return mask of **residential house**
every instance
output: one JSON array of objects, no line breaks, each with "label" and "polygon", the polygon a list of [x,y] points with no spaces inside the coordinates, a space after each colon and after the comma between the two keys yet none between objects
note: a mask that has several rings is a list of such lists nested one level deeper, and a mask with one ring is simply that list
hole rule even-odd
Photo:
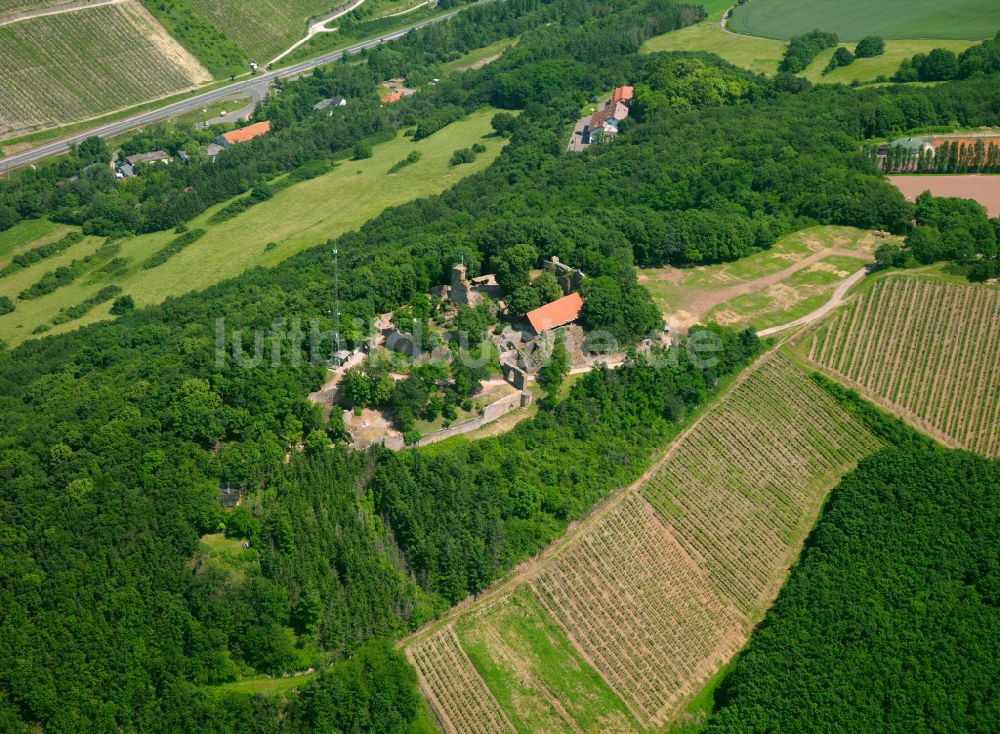
[{"label": "residential house", "polygon": [[579,318],[583,307],[583,302],[579,293],[572,293],[525,314],[529,323],[536,334],[541,334],[546,331],[572,322]]},{"label": "residential house", "polygon": [[[314,105],[314,110],[321,111],[329,109],[327,108],[341,107],[346,106],[347,102],[343,97],[336,96],[335,97],[323,99],[318,102]],[[328,113],[332,115],[332,109],[330,109]]]},{"label": "residential house", "polygon": [[628,117],[629,109],[623,102],[608,103],[608,105],[592,115],[588,128],[589,142],[596,142],[609,139],[618,134],[620,122]]},{"label": "residential house", "polygon": [[227,483],[218,483],[218,500],[221,506],[225,508],[233,508],[241,506],[242,502],[242,490],[238,485]]},{"label": "residential house", "polygon": [[215,143],[223,148],[227,148],[233,145],[246,142],[253,139],[270,132],[271,128],[271,121],[263,121],[219,135],[215,139]]},{"label": "residential house", "polygon": [[404,94],[400,90],[395,90],[384,96],[380,98],[380,103],[387,104],[394,103],[398,101],[403,98]]},{"label": "residential house", "polygon": [[623,103],[629,104],[633,98],[634,94],[634,90],[633,86],[625,85],[626,86],[621,86],[613,90],[610,102],[610,104]]}]

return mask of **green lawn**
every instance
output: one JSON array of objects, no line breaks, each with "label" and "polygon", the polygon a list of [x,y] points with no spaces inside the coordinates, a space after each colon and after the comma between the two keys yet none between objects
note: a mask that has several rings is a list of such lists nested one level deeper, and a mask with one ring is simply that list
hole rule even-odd
[{"label": "green lawn", "polygon": [[[272,266],[298,252],[361,226],[386,208],[445,190],[461,179],[488,166],[498,154],[505,140],[489,136],[493,109],[483,109],[416,143],[402,136],[375,147],[373,157],[363,161],[345,161],[328,174],[292,186],[230,220],[214,225],[207,224],[212,214],[225,204],[211,208],[188,224],[207,229],[206,235],[159,267],[143,271],[141,263],[176,235],[171,231],[139,236],[122,242],[119,257],[129,259],[125,271],[114,275],[92,272],[42,298],[18,303],[15,312],[0,317],[0,338],[12,346],[30,337],[34,327],[47,322],[62,308],[77,304],[111,283],[122,287],[140,306],[161,301],[167,297],[201,289],[257,265]],[[96,250],[101,240],[88,238],[61,254],[0,280],[0,295],[15,296],[46,272]],[[469,146],[478,141],[488,148],[473,163],[452,167],[448,162],[455,149]],[[81,319],[53,328],[51,333],[69,330],[83,324],[107,318],[110,304],[101,304]],[[389,176],[388,169],[414,149],[422,152],[422,160]],[[270,242],[276,243],[272,249],[264,250]]]},{"label": "green lawn", "polygon": [[275,696],[279,696],[297,688],[311,680],[317,674],[315,672],[284,678],[261,677],[251,678],[212,687],[219,691]]},{"label": "green lawn", "polygon": [[[832,83],[871,82],[880,77],[890,78],[898,69],[901,62],[917,53],[927,53],[935,48],[945,48],[958,54],[975,43],[971,41],[949,40],[886,40],[886,52],[878,57],[858,59],[848,66],[838,68],[825,75],[822,73],[836,49],[831,48],[821,52],[802,75],[816,83]],[[853,52],[856,43],[842,43],[841,45]]]},{"label": "green lawn", "polygon": [[10,229],[0,233],[0,267],[7,264],[11,256],[33,247],[57,240],[75,228],[67,225],[53,223],[46,220],[27,220],[20,222]]},{"label": "green lawn", "polygon": [[461,72],[482,66],[498,58],[504,51],[517,43],[516,37],[501,40],[482,48],[476,49],[455,60],[442,65],[441,70],[442,75],[446,75]]},{"label": "green lawn", "polygon": [[[708,19],[698,24],[650,38],[641,47],[641,52],[648,53],[660,51],[704,51],[714,53],[730,63],[757,73],[775,74],[786,47],[781,41],[737,35],[725,32],[719,25],[723,9],[717,9]],[[707,10],[710,3],[705,3]]]},{"label": "green lawn", "polygon": [[733,30],[756,36],[783,39],[818,28],[835,33],[844,41],[856,41],[867,35],[875,34],[894,39],[983,39],[994,35],[1000,27],[1000,3],[994,0],[852,0],[752,0],[736,9],[730,23]]},{"label": "green lawn", "polygon": [[[561,631],[544,612],[530,591],[523,587],[480,614],[463,616],[456,626],[456,633],[474,665],[518,731],[526,732],[549,731],[606,732],[637,731],[641,729],[625,706],[592,667],[583,660]],[[570,730],[553,701],[570,717],[576,726]]]},{"label": "green lawn", "polygon": [[[785,51],[785,42],[762,34],[740,35],[723,31],[720,25],[722,12],[733,4],[727,1],[718,3],[703,3],[710,14],[709,18],[701,23],[654,37],[646,41],[641,50],[644,54],[660,51],[704,51],[714,53],[730,63],[757,73],[775,74]],[[873,82],[880,77],[890,78],[897,71],[902,60],[921,52],[926,53],[935,48],[945,48],[959,53],[974,43],[970,40],[933,40],[933,35],[914,36],[923,40],[901,37],[886,41],[886,52],[878,57],[857,60],[851,65],[837,69],[826,75],[822,73],[834,52],[834,48],[823,51],[802,75],[816,83],[830,83]],[[993,35],[1000,27],[1000,3],[997,3],[996,19],[993,27],[971,38]],[[857,42],[842,34],[843,46],[853,51]],[[768,0],[754,0],[741,7],[744,9]],[[820,24],[822,30],[829,30],[828,26]],[[810,0],[802,0],[802,4],[810,4]],[[816,25],[810,25],[806,30],[812,30]],[[731,19],[729,28],[734,27]],[[840,6],[828,4],[831,8]]]}]

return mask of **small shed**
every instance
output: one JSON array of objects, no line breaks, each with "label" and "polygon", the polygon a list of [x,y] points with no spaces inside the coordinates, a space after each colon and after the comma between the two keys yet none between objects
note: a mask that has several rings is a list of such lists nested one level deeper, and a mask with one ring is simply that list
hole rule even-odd
[{"label": "small shed", "polygon": [[229,483],[218,483],[218,501],[223,508],[230,509],[238,507],[242,505],[242,489],[237,485]]}]

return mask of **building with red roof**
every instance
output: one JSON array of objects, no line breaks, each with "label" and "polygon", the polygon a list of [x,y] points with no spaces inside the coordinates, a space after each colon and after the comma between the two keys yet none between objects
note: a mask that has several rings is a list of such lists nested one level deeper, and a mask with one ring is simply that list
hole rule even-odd
[{"label": "building with red roof", "polygon": [[526,316],[533,330],[538,334],[550,329],[567,324],[579,318],[583,305],[582,297],[575,292],[527,313]]},{"label": "building with red roof", "polygon": [[227,148],[235,144],[243,143],[270,132],[271,128],[271,121],[264,121],[249,125],[245,127],[225,133],[216,137],[215,142],[223,147]]},{"label": "building with red roof", "polygon": [[634,90],[633,86],[625,85],[626,86],[621,86],[613,90],[611,98],[611,104],[619,102],[624,102],[626,103],[632,100],[634,95]]},{"label": "building with red roof", "polygon": [[380,98],[380,102],[384,104],[393,103],[398,101],[403,98],[404,94],[400,91],[396,90]]}]

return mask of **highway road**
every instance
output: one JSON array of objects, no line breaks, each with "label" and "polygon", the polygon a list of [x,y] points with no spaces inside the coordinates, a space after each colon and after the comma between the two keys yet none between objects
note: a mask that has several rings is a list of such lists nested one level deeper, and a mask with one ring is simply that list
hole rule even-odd
[{"label": "highway road", "polygon": [[462,11],[456,10],[446,14],[422,21],[383,36],[349,46],[309,60],[276,70],[267,72],[152,110],[90,129],[75,135],[69,136],[21,153],[0,158],[0,172],[37,162],[47,157],[66,152],[71,144],[81,142],[91,136],[109,137],[199,108],[233,94],[252,94],[254,87],[270,84],[275,79],[291,77],[338,60],[345,54],[352,54],[399,38],[412,30],[447,20]]}]

